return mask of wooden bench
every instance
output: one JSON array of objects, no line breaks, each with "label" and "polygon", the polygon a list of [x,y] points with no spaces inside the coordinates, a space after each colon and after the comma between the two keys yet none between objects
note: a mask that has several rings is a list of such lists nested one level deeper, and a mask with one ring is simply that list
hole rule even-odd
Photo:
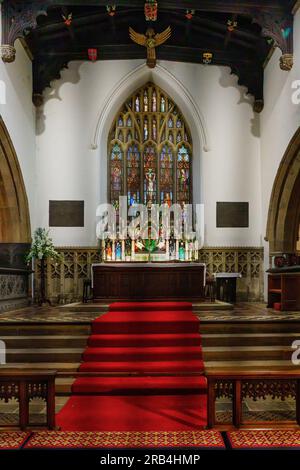
[{"label": "wooden bench", "polygon": [[[30,423],[29,408],[30,401],[35,398],[41,398],[46,401],[47,409],[47,417],[45,426],[49,429],[55,429],[55,383],[56,371],[23,371],[19,369],[4,369],[0,371],[0,400],[7,402],[11,399],[16,399],[19,403],[19,423],[17,427],[23,430],[29,427],[35,426],[35,424]],[[14,426],[10,425],[0,427],[14,427]],[[41,426],[41,424],[37,424],[36,425]]]},{"label": "wooden bench", "polygon": [[[215,406],[217,397],[232,398],[232,427],[239,428],[243,426],[251,427],[291,427],[292,423],[298,426],[300,425],[300,372],[291,370],[279,371],[234,371],[214,370],[205,372],[208,384],[207,417],[208,428],[229,429],[228,425],[216,423],[216,419]],[[278,398],[284,401],[286,398],[291,397],[295,398],[296,406],[296,422],[288,421],[264,422],[243,422],[242,415],[242,403],[244,398],[263,399],[270,395],[273,399]]]}]

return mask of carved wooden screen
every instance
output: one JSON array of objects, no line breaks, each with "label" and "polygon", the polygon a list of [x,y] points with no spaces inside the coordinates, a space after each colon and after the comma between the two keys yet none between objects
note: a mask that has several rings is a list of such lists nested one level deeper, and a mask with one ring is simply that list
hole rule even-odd
[{"label": "carved wooden screen", "polygon": [[177,203],[183,205],[192,202],[191,177],[192,149],[192,141],[188,127],[180,110],[164,91],[152,83],[148,83],[129,98],[118,113],[110,132],[108,149],[109,159],[109,201],[118,209],[119,195],[127,196],[129,207],[135,203],[143,203],[150,207],[153,202],[159,204],[166,203],[170,204]]}]

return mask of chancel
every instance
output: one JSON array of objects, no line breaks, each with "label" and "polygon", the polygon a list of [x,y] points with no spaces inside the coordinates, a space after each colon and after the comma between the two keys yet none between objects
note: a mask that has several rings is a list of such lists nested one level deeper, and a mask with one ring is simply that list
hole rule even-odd
[{"label": "chancel", "polygon": [[300,448],[300,373],[295,351],[300,333],[300,106],[294,98],[299,89],[300,33],[299,0],[231,1],[115,1],[57,1],[1,1],[0,130],[0,449],[108,449],[103,463],[134,465],[133,461],[113,454],[115,449],[158,448],[221,449]]}]

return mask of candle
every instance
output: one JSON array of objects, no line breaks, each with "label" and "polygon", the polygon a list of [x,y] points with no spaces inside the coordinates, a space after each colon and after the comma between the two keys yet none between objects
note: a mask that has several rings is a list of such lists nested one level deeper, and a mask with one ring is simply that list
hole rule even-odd
[{"label": "candle", "polygon": [[102,239],[102,256],[104,262],[106,259],[106,248],[105,239]]},{"label": "candle", "polygon": [[170,240],[166,240],[166,260],[169,261],[170,257],[169,241]]},{"label": "candle", "polygon": [[199,256],[199,251],[198,253],[199,247],[198,240],[196,240],[194,245],[195,247],[195,260],[198,260]]},{"label": "candle", "polygon": [[125,240],[122,240],[121,244],[122,254],[122,261],[125,261]]}]

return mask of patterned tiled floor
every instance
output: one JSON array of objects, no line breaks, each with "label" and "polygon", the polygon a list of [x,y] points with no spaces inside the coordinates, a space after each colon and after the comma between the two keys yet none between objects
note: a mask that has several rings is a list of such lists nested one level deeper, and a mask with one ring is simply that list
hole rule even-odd
[{"label": "patterned tiled floor", "polygon": [[[195,312],[202,322],[286,322],[300,322],[300,312],[281,312],[271,309],[267,309],[265,304],[259,303],[239,303],[231,310],[217,310],[197,311],[197,307],[195,307]],[[69,323],[84,324],[89,323],[94,319],[103,313],[97,310],[97,306],[95,306],[95,311],[84,311],[84,306],[82,311],[64,311],[59,307],[31,307],[7,313],[0,314],[0,324],[5,323],[16,323],[20,322],[33,323],[37,322],[44,323]]]},{"label": "patterned tiled floor", "polygon": [[85,324],[89,324],[93,320],[101,315],[103,312],[63,312],[57,307],[30,307],[18,310],[11,312],[0,314],[0,324],[15,323],[62,323]]}]

